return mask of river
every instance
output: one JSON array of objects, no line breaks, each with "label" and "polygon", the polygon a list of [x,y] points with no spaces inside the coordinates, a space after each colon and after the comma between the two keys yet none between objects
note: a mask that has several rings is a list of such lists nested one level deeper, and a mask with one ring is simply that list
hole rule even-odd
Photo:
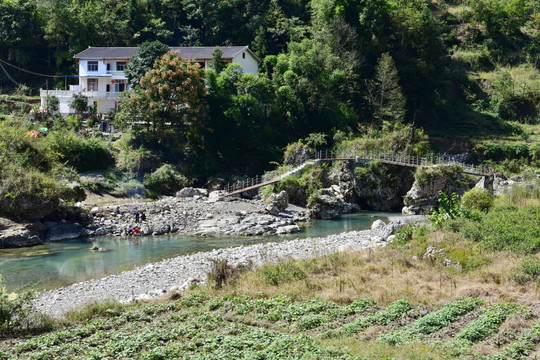
[{"label": "river", "polygon": [[[340,220],[313,220],[299,233],[280,236],[240,237],[201,237],[174,235],[169,235],[142,237],[98,237],[49,243],[39,246],[28,248],[0,250],[0,271],[6,283],[6,288],[8,292],[32,289],[38,290],[49,289],[112,274],[117,274],[141,265],[177,256],[224,247],[244,245],[265,242],[277,242],[291,239],[322,236],[356,230],[368,229],[374,220],[381,219],[386,221],[388,216],[395,216],[400,214],[375,212],[362,212],[345,215]],[[93,252],[88,249],[94,245],[105,248],[106,252]]]}]

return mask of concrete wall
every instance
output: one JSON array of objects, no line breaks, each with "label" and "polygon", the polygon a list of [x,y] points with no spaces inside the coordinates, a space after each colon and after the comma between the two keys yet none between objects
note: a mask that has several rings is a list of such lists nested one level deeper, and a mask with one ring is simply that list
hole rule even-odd
[{"label": "concrete wall", "polygon": [[[250,73],[254,75],[257,75],[258,71],[258,64],[257,62],[251,55],[248,51],[243,51],[235,56],[231,62],[236,63],[240,65],[243,69],[243,73],[245,74]],[[245,54],[245,57],[242,55]]]}]

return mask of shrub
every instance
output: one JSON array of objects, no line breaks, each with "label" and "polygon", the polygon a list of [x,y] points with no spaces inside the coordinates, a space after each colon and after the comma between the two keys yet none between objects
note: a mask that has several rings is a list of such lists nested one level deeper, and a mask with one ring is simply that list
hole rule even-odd
[{"label": "shrub", "polygon": [[537,257],[532,257],[522,262],[520,266],[514,269],[513,268],[513,273],[511,277],[516,281],[521,284],[525,284],[531,282],[537,282],[540,287],[540,262]]},{"label": "shrub", "polygon": [[179,172],[170,164],[165,164],[150,174],[145,176],[144,181],[144,185],[153,192],[163,195],[173,195],[177,191],[187,186],[191,183],[186,177]]},{"label": "shrub", "polygon": [[432,214],[428,216],[429,220],[437,227],[441,227],[445,224],[443,223],[460,218],[471,218],[473,214],[467,208],[463,207],[459,197],[453,192],[450,199],[443,191],[439,191],[440,196],[438,200],[440,206],[438,210],[433,210]]},{"label": "shrub", "polygon": [[493,207],[494,201],[494,196],[489,192],[483,189],[478,188],[474,188],[464,194],[462,198],[462,202],[464,206],[470,209],[474,209],[487,212]]},{"label": "shrub", "polygon": [[105,169],[114,164],[114,160],[105,141],[96,137],[92,137],[87,139],[65,131],[64,132],[54,133],[50,135],[50,147],[58,156],[60,160],[65,162],[79,171],[89,171]]},{"label": "shrub", "polygon": [[519,253],[527,253],[534,254],[540,251],[540,229],[538,225],[540,222],[540,208],[536,206],[525,207],[518,210],[515,206],[501,206],[488,213],[481,222],[469,222],[465,223],[461,231],[465,236],[474,241],[482,242],[489,248],[496,250],[502,250],[507,249]]},{"label": "shrub", "polygon": [[119,181],[111,192],[113,196],[121,197],[125,197],[142,196],[145,190],[143,185],[140,180],[130,176],[134,174],[127,174],[123,180]]},{"label": "shrub", "polygon": [[519,253],[528,253],[533,254],[540,251],[540,229],[538,225],[540,222],[540,208],[535,206],[526,207],[519,209],[513,206],[501,206],[486,214],[482,222],[466,222],[461,231],[465,236],[474,241],[482,242],[486,247],[496,250],[503,250],[507,249]]},{"label": "shrub", "polygon": [[274,265],[270,264],[265,265],[260,269],[259,273],[265,283],[270,285],[277,286],[283,282],[295,280],[304,280],[307,276],[305,273],[296,262],[292,260],[288,261],[280,260],[279,264]]}]

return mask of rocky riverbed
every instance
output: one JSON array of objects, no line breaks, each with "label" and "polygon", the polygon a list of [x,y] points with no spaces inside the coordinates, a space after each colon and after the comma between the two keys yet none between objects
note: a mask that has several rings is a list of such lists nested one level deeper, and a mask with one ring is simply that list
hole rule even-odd
[{"label": "rocky riverbed", "polygon": [[[281,208],[286,210],[270,213],[265,210],[265,203],[260,200],[252,200],[232,198],[219,199],[219,194],[211,194],[207,196],[201,191],[192,188],[192,192],[186,192],[185,196],[168,197],[155,202],[148,202],[130,203],[119,206],[117,211],[114,205],[91,209],[94,223],[86,228],[88,236],[111,235],[117,236],[125,235],[128,229],[138,227],[140,235],[160,235],[168,233],[203,236],[217,236],[230,235],[245,236],[283,234],[300,231],[299,223],[307,221],[308,217],[303,208],[287,204]],[[145,214],[145,221],[139,214],[138,221],[133,212],[137,212]]]},{"label": "rocky riverbed", "polygon": [[[234,198],[220,198],[220,192],[207,193],[205,189],[186,188],[173,197],[166,197],[156,201],[135,200],[130,202],[123,201],[121,205],[113,204],[94,206],[81,203],[78,205],[88,207],[89,213],[82,213],[88,218],[86,227],[82,223],[66,221],[43,221],[31,223],[19,223],[6,219],[0,219],[0,243],[0,248],[22,247],[38,245],[47,242],[93,236],[125,236],[137,227],[137,235],[159,235],[171,233],[186,235],[209,236],[243,236],[284,234],[298,232],[302,223],[308,220],[309,216],[304,208],[288,204],[287,200],[277,199],[272,205],[261,200],[253,200]],[[134,214],[137,210],[140,214],[137,222]],[[144,212],[146,220],[141,219]]]},{"label": "rocky riverbed", "polygon": [[391,241],[393,232],[407,222],[424,219],[422,217],[393,218],[387,225],[379,219],[374,223],[371,230],[355,231],[318,238],[300,239],[278,243],[270,243],[227,248],[177,257],[146,265],[115,275],[79,283],[38,294],[34,304],[37,309],[55,317],[61,316],[67,311],[75,309],[89,303],[112,299],[122,302],[128,302],[136,300],[145,300],[159,297],[170,291],[182,290],[193,283],[204,282],[208,273],[212,271],[213,261],[226,259],[231,266],[246,265],[256,266],[281,259],[298,259],[333,253],[340,251],[351,251],[384,246]]}]

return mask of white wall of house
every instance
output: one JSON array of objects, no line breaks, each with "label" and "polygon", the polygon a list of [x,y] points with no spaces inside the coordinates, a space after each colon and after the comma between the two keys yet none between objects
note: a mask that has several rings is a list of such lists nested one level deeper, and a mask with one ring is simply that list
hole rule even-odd
[{"label": "white wall of house", "polygon": [[234,56],[232,62],[235,63],[239,64],[243,69],[243,73],[245,74],[249,73],[255,75],[257,75],[258,71],[258,63],[251,55],[248,51],[242,51]]},{"label": "white wall of house", "polygon": [[[117,59],[79,59],[79,84],[80,88],[73,91],[55,90],[49,90],[48,94],[57,96],[59,100],[59,111],[64,115],[75,113],[75,110],[69,106],[74,93],[81,93],[89,98],[89,106],[97,102],[97,113],[107,113],[112,109],[116,108],[119,100],[119,91],[118,82],[126,79],[123,70],[117,67],[119,63],[127,65],[129,59]],[[249,51],[244,50],[236,55],[233,59],[225,61],[239,64],[242,68],[245,74],[249,73],[255,75],[258,73],[258,62]],[[41,106],[46,107],[45,101],[46,91],[41,89]],[[97,89],[88,85],[88,79],[97,79]],[[197,61],[204,62],[204,68],[209,68],[211,59],[200,59]],[[124,90],[129,89],[126,83]],[[93,65],[89,69],[89,62]],[[108,85],[109,91],[106,90]]]}]

